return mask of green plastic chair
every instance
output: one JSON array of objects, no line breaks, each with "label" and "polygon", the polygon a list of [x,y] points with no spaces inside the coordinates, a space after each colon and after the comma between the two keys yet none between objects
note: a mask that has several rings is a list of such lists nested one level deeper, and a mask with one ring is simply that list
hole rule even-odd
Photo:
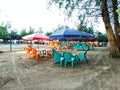
[{"label": "green plastic chair", "polygon": [[63,55],[59,52],[53,49],[52,48],[52,53],[54,60],[54,65],[55,67],[57,63],[60,63],[60,67],[62,67],[62,64],[64,60]]},{"label": "green plastic chair", "polygon": [[92,45],[89,46],[90,50],[94,50],[94,46]]},{"label": "green plastic chair", "polygon": [[43,58],[46,54],[46,50],[41,50]]},{"label": "green plastic chair", "polygon": [[71,62],[72,68],[74,67],[77,62],[76,59],[76,57],[69,52],[65,52],[63,53],[64,61],[65,61],[64,65],[66,68],[67,63],[70,62]]},{"label": "green plastic chair", "polygon": [[82,44],[83,50],[85,51],[88,50],[86,51],[90,50],[89,46],[87,44],[83,43]]},{"label": "green plastic chair", "polygon": [[[76,56],[77,60],[80,60],[81,62],[81,59],[84,63],[88,63],[86,56],[87,52],[88,51],[83,51],[83,52],[76,55],[77,57]],[[78,58],[79,58],[80,59],[78,59]]]},{"label": "green plastic chair", "polygon": [[83,48],[81,44],[79,43],[75,43],[77,44],[73,44],[75,45],[73,46],[75,50],[79,50],[83,51]]},{"label": "green plastic chair", "polygon": [[61,46],[66,46],[66,42],[65,41],[61,41],[60,46],[63,47]]}]

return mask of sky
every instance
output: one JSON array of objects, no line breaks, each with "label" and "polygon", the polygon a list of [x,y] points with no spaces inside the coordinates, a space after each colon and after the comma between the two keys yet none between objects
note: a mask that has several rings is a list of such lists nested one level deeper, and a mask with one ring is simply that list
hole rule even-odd
[{"label": "sky", "polygon": [[[54,6],[53,6],[49,9],[47,9],[48,4],[47,3],[48,0],[0,0],[0,25],[2,22],[7,23],[5,22],[10,22],[11,26],[12,26],[11,29],[15,29],[19,31],[25,28],[25,29],[29,30],[29,27],[31,27],[35,28],[35,32],[36,31],[41,27],[43,32],[45,33],[48,32],[53,31],[53,29],[57,28],[58,25],[66,25],[70,27],[71,28],[76,28],[74,22],[75,22],[75,18],[74,20],[68,20],[70,21],[65,20],[65,18],[66,16],[61,12]],[[101,30],[101,32],[105,32],[104,26],[105,25],[101,23],[101,24],[94,26],[99,30]],[[100,22],[102,22],[101,20]]]}]

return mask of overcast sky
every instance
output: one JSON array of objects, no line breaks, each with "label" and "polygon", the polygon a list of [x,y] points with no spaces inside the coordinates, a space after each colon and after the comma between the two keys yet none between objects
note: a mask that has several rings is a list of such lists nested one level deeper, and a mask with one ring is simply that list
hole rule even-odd
[{"label": "overcast sky", "polygon": [[[5,22],[6,24],[7,20],[12,25],[12,29],[23,30],[21,29],[26,28],[28,30],[30,26],[36,29],[34,30],[36,31],[41,27],[44,32],[45,33],[51,31],[56,28],[59,24],[63,24],[64,25],[66,24],[72,28],[74,27],[74,22],[76,21],[69,21],[69,24],[67,21],[63,21],[65,20],[65,17],[62,12],[61,12],[55,7],[53,7],[48,10],[47,7],[47,1],[49,0],[0,0],[0,23]],[[103,30],[100,31],[104,32],[104,28],[102,23],[101,25],[99,25],[97,26],[98,30],[99,28]]]}]

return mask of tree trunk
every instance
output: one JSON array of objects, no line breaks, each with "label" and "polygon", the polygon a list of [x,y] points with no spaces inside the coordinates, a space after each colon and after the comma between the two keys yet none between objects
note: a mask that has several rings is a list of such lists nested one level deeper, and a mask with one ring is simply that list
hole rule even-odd
[{"label": "tree trunk", "polygon": [[113,32],[112,27],[110,23],[110,20],[107,6],[107,0],[102,0],[102,15],[103,21],[105,25],[107,35],[109,43],[110,43],[110,54],[109,55],[114,58],[117,57],[119,57],[119,50],[117,46],[117,42],[115,36]]},{"label": "tree trunk", "polygon": [[113,5],[113,9],[114,21],[114,28],[117,41],[117,44],[120,52],[120,37],[119,32],[120,34],[120,28],[118,20],[118,14],[116,13],[117,7],[118,5],[117,0],[112,0]]}]

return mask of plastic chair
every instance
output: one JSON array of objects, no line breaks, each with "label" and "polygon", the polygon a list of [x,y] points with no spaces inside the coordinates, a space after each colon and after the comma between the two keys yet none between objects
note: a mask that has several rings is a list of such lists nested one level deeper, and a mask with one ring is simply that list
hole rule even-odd
[{"label": "plastic chair", "polygon": [[86,56],[87,52],[88,51],[83,51],[83,52],[76,55],[78,57],[76,58],[80,58],[77,60],[81,60],[85,62],[83,63],[88,63]]},{"label": "plastic chair", "polygon": [[85,51],[88,50],[86,51],[90,50],[89,46],[87,44],[83,43],[82,44],[83,50]]},{"label": "plastic chair", "polygon": [[46,54],[46,50],[41,50],[41,51],[43,58]]},{"label": "plastic chair", "polygon": [[49,43],[50,48],[53,48],[54,47],[54,43],[55,42],[51,41]]},{"label": "plastic chair", "polygon": [[75,43],[77,44],[74,44],[74,48],[75,50],[79,50],[83,51],[84,50],[83,46],[79,43]]},{"label": "plastic chair", "polygon": [[52,49],[52,53],[54,60],[54,65],[55,67],[57,63],[60,63],[60,67],[62,67],[62,64],[64,59],[61,53],[60,53],[54,49]]},{"label": "plastic chair", "polygon": [[30,44],[28,44],[28,48],[29,48],[31,52],[32,50],[32,45]]},{"label": "plastic chair", "polygon": [[76,59],[76,57],[69,52],[64,52],[63,55],[65,61],[64,65],[66,68],[67,63],[70,62],[71,62],[72,68],[74,67],[77,62]]},{"label": "plastic chair", "polygon": [[39,52],[34,48],[32,48],[32,51],[30,55],[30,58],[34,58],[34,56],[37,60],[38,58]]},{"label": "plastic chair", "polygon": [[56,42],[54,43],[54,47],[57,51],[58,50],[60,46],[58,42]]},{"label": "plastic chair", "polygon": [[92,45],[89,46],[90,50],[94,50],[94,46]]},{"label": "plastic chair", "polygon": [[60,46],[63,51],[64,49],[68,49],[67,42],[63,41],[60,43]]},{"label": "plastic chair", "polygon": [[24,48],[24,49],[26,52],[26,58],[29,57],[30,59],[30,53],[31,49],[27,48]]}]

